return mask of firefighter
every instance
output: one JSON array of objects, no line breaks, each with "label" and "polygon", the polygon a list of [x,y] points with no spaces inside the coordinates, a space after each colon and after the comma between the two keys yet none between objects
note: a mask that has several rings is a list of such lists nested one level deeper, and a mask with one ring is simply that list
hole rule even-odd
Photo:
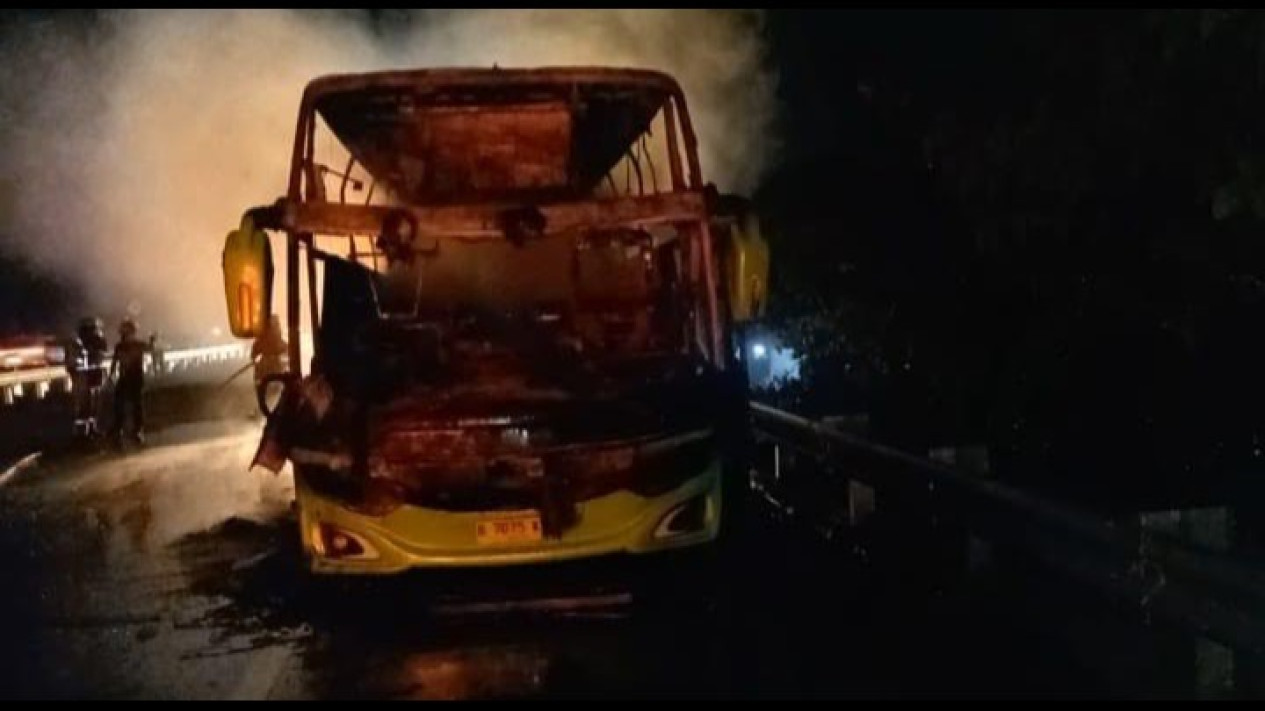
[{"label": "firefighter", "polygon": [[263,332],[257,337],[252,346],[251,359],[255,365],[255,382],[258,387],[267,376],[286,372],[287,368],[286,359],[288,346],[284,338],[281,324],[278,315],[272,314]]},{"label": "firefighter", "polygon": [[144,444],[143,394],[144,380],[144,360],[146,353],[152,351],[156,336],[151,336],[148,344],[137,337],[137,325],[133,319],[127,317],[120,325],[119,332],[120,340],[116,345],[110,371],[110,378],[115,379],[113,433],[116,443],[121,442],[126,416],[130,413],[133,423],[133,439],[138,444]]},{"label": "firefighter", "polygon": [[97,418],[100,408],[100,393],[106,378],[105,361],[108,349],[101,319],[89,317],[80,320],[72,347],[72,357],[70,361],[70,372],[75,400],[75,435],[90,438],[99,434]]}]

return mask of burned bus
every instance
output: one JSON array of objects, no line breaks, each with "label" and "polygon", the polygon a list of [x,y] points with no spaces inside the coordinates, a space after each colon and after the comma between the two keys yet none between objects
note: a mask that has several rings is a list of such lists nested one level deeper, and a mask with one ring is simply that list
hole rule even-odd
[{"label": "burned bus", "polygon": [[257,386],[267,421],[254,463],[277,472],[289,462],[295,479],[299,532],[313,572],[382,573],[437,566],[496,566],[709,546],[723,533],[722,516],[746,484],[741,449],[748,415],[739,333],[764,308],[768,253],[746,200],[717,194],[702,175],[697,140],[682,91],[672,77],[653,71],[602,68],[492,69],[399,71],[320,77],[302,95],[285,197],[247,212],[224,246],[223,267],[230,326],[237,337],[261,338],[272,312],[272,237],[284,238],[286,372],[269,375]]}]

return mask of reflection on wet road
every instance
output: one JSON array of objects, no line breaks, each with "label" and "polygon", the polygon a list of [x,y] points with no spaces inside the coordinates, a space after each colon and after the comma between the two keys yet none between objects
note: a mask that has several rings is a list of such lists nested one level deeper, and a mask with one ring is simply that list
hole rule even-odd
[{"label": "reflection on wet road", "polygon": [[8,575],[0,593],[4,661],[0,685],[10,696],[136,698],[496,698],[534,696],[818,695],[1059,691],[1060,679],[1038,677],[1009,653],[1004,624],[980,625],[980,610],[910,583],[898,594],[876,588],[864,562],[783,526],[753,523],[748,542],[724,555],[600,561],[540,568],[411,574],[378,579],[315,579],[303,569],[289,506],[293,488],[287,476],[245,471],[257,437],[257,423],[218,422],[171,427],[142,452],[53,457],[0,490],[0,552]]}]

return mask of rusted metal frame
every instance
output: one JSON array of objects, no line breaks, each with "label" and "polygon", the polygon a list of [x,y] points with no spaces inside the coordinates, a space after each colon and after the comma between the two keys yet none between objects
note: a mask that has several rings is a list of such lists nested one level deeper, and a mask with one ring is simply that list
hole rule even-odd
[{"label": "rusted metal frame", "polygon": [[[349,155],[348,160],[342,175],[342,179],[339,192],[340,204],[346,204],[346,188],[350,178],[352,169],[355,163],[355,157]],[[357,242],[354,234],[347,234],[350,241],[350,250],[352,261],[357,261]]]},{"label": "rusted metal frame", "polygon": [[[502,208],[485,206],[405,207],[342,205],[334,203],[300,203],[273,211],[281,222],[274,228],[325,235],[354,234],[377,234],[389,212],[405,210],[415,216],[421,235],[462,237],[470,239],[503,239],[500,218]],[[560,232],[583,228],[595,229],[704,221],[707,215],[705,200],[701,194],[693,191],[633,197],[548,204],[537,206],[546,219],[547,232]]]},{"label": "rusted metal frame", "polygon": [[677,124],[672,99],[669,98],[663,106],[670,173],[674,192],[686,189],[679,152],[677,132]]},{"label": "rusted metal frame", "polygon": [[[326,96],[369,89],[436,91],[451,88],[484,88],[530,86],[555,86],[570,85],[574,91],[583,86],[602,87],[620,91],[650,91],[660,95],[667,110],[672,113],[670,106],[673,96],[678,102],[683,100],[679,84],[670,76],[657,71],[629,69],[591,68],[545,68],[491,72],[481,69],[453,69],[375,72],[363,74],[325,76],[312,81],[305,91],[302,102],[305,108],[312,109]],[[669,121],[669,140],[675,142],[675,124]],[[683,179],[675,182],[674,189],[683,189],[685,185]],[[672,159],[679,164],[679,157],[674,151]]]},{"label": "rusted metal frame", "polygon": [[[715,279],[710,244],[710,231],[706,218],[693,221],[686,229],[686,242],[689,246],[689,277],[692,293],[692,309],[695,328],[694,340],[717,367],[724,367],[724,355],[721,343],[720,328]],[[699,298],[700,285],[704,296]]]},{"label": "rusted metal frame", "polygon": [[[359,236],[354,233],[340,235],[325,235],[326,237],[347,239],[351,247],[346,259],[376,271],[379,271],[378,261],[384,254],[374,248],[372,239],[369,240],[369,247],[366,249],[359,247]],[[318,251],[318,256],[322,252]]]},{"label": "rusted metal frame", "polygon": [[[364,206],[370,206],[377,183],[376,177],[371,177],[371,181],[370,186],[367,192]],[[371,257],[374,271],[379,271],[379,265],[378,263],[379,253],[375,250],[371,240],[368,253]],[[355,235],[349,235],[353,240],[354,244]]]},{"label": "rusted metal frame", "polygon": [[294,202],[299,202],[302,198],[301,188],[302,168],[307,148],[307,122],[311,114],[311,107],[305,99],[300,108],[292,151],[291,164],[287,192],[288,199]]},{"label": "rusted metal frame", "polygon": [[659,190],[657,182],[657,172],[653,162],[649,148],[647,145],[647,139],[649,135],[649,127],[647,131],[641,135],[639,142],[640,150],[642,155],[645,159],[650,172],[653,193],[658,194]]},{"label": "rusted metal frame", "polygon": [[[346,257],[335,253],[324,250],[318,246],[312,248],[312,255],[314,259],[321,262],[336,261],[344,262],[349,261]],[[360,266],[367,269],[364,265],[358,265]]]},{"label": "rusted metal frame", "polygon": [[485,69],[452,69],[385,71],[360,74],[329,75],[316,79],[309,84],[304,96],[304,103],[308,105],[327,94],[369,88],[395,88],[438,89],[450,86],[473,87],[513,86],[539,84],[615,85],[624,88],[639,88],[660,91],[666,94],[681,94],[680,86],[669,75],[649,70],[598,68],[544,68],[540,69],[512,69],[489,72]]},{"label": "rusted metal frame", "polygon": [[[294,376],[301,377],[301,349],[299,335],[299,294],[298,273],[299,269],[298,238],[295,229],[278,225],[272,227],[285,229],[287,237],[286,248],[287,314],[288,348],[288,370]],[[312,113],[306,102],[300,108],[291,160],[291,167],[286,198],[292,204],[302,204],[302,179],[303,167],[311,142],[310,128]]]},{"label": "rusted metal frame", "polygon": [[676,103],[679,114],[683,137],[686,156],[689,165],[690,175],[689,188],[694,189],[701,189],[703,185],[703,178],[699,160],[697,139],[690,118],[688,108],[685,103],[683,97],[678,89],[669,103]]},{"label": "rusted metal frame", "polygon": [[[303,231],[296,234],[293,240],[296,258],[289,280],[297,285],[300,276],[297,260],[297,251],[300,244],[306,242],[309,248],[308,253],[306,276],[310,298],[309,309],[312,325],[312,336],[316,341],[316,325],[315,283],[310,250],[313,239],[312,232]],[[305,203],[312,199],[314,190],[324,201],[325,195],[323,175],[314,169],[315,137],[316,122],[314,113],[308,115],[306,130],[306,146],[304,152],[304,161],[309,170],[310,179],[319,183],[310,185],[304,199]],[[298,324],[301,319],[300,291],[296,288],[292,291],[295,301],[292,307],[294,318],[290,333],[292,355],[299,360],[292,366],[292,373],[301,377],[303,373],[302,362],[302,346]]]},{"label": "rusted metal frame", "polygon": [[298,326],[300,319],[299,307],[300,302],[298,278],[299,274],[298,237],[293,233],[289,233],[287,239],[286,269],[287,277],[287,316],[289,341],[288,346],[289,372],[296,377],[302,377],[301,360],[301,351],[299,341],[299,330]]},{"label": "rusted metal frame", "polygon": [[346,204],[346,189],[347,185],[350,180],[351,172],[355,164],[356,160],[354,156],[349,156],[348,161],[341,176],[342,180],[341,179],[339,194],[341,204]]},{"label": "rusted metal frame", "polygon": [[1142,534],[1138,526],[1118,524],[994,481],[985,481],[936,463],[753,401],[750,410],[758,437],[807,454],[877,488],[920,488],[932,492],[938,510],[947,513],[977,534],[1003,545],[1023,547],[1038,556],[1046,565],[1101,590],[1109,596],[1144,606],[1146,610],[1197,635],[1210,637],[1235,648],[1258,653],[1265,650],[1265,573],[1230,555],[1193,548],[1152,534],[1150,562],[1158,576],[1137,575]]},{"label": "rusted metal frame", "polygon": [[315,119],[314,116],[307,126],[308,133],[303,168],[307,179],[304,200],[325,202],[328,198],[324,180],[325,174],[330,170],[325,166],[315,163]]},{"label": "rusted metal frame", "polygon": [[324,186],[323,177],[315,169],[314,155],[315,149],[315,131],[316,123],[315,114],[310,115],[304,128],[305,142],[303,153],[303,166],[309,182],[302,200],[307,201],[312,200],[313,194],[318,192],[317,184],[320,184],[319,193],[324,198]]},{"label": "rusted metal frame", "polygon": [[316,271],[316,262],[314,254],[315,242],[312,233],[306,233],[301,237],[306,253],[306,272],[308,287],[310,330],[313,336],[313,349],[315,350],[320,339],[316,338],[319,331],[319,316]]},{"label": "rusted metal frame", "polygon": [[[699,221],[698,238],[700,243],[706,295],[708,342],[713,362],[719,367],[723,367],[724,357],[719,309],[716,291],[716,274],[709,220],[705,218]],[[683,136],[686,156],[690,170],[690,188],[696,190],[702,189],[702,177],[697,148],[697,141],[683,97],[678,88],[665,103],[665,116],[668,126],[669,155],[672,166],[674,186],[678,183],[680,167],[675,148],[674,124],[672,107],[679,109],[679,118]]]},{"label": "rusted metal frame", "polygon": [[634,146],[626,152],[626,158],[629,164],[635,173],[638,181],[638,196],[645,196],[643,173],[641,169],[640,163],[635,150],[636,143],[634,141]]}]

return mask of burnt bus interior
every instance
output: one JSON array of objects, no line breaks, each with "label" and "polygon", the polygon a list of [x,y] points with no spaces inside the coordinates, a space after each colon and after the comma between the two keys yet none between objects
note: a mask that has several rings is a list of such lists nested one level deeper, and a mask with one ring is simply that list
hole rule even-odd
[{"label": "burnt bus interior", "polygon": [[338,389],[373,401],[414,384],[474,375],[490,383],[497,368],[537,367],[555,371],[547,380],[582,374],[673,370],[666,364],[691,360],[724,366],[720,289],[694,135],[679,87],[656,73],[612,70],[540,70],[495,72],[451,70],[327,78],[313,82],[302,105],[288,197],[304,209],[288,243],[291,363],[299,364],[299,250],[305,250],[305,278],[315,350],[313,366]]}]

